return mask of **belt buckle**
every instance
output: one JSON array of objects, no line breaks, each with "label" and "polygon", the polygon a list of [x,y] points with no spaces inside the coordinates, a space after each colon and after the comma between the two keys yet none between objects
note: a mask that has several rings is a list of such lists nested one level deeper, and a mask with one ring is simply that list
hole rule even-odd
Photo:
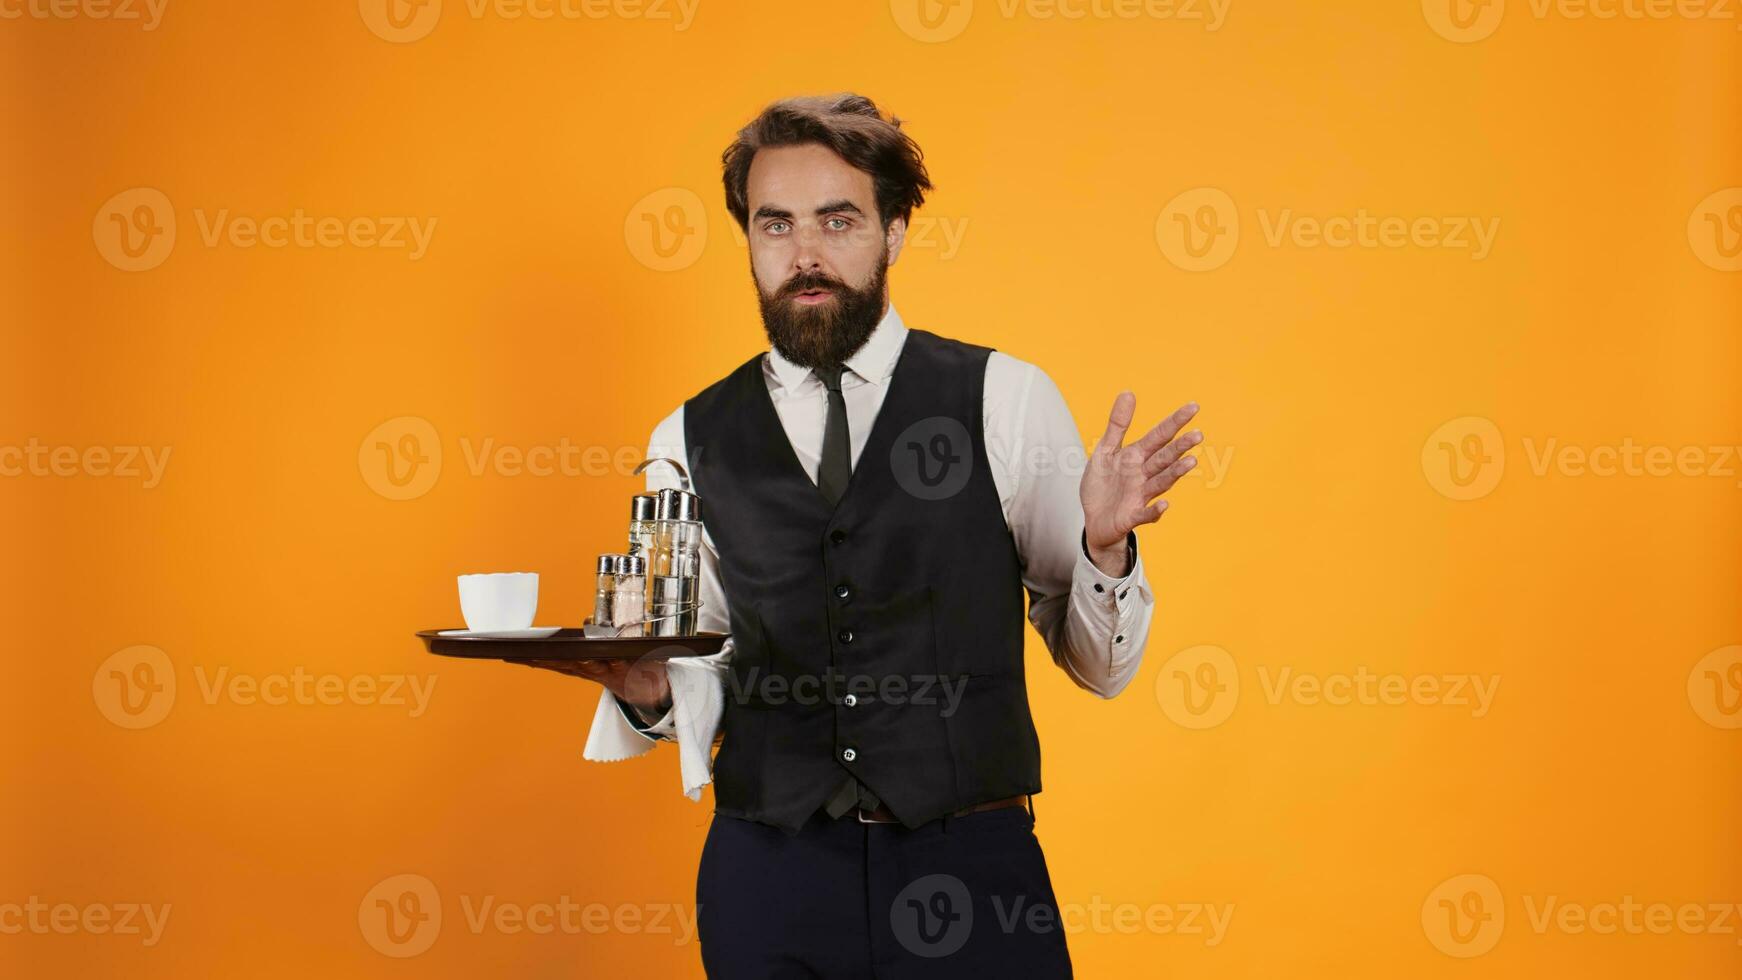
[{"label": "belt buckle", "polygon": [[862,824],[882,824],[895,823],[899,821],[873,818],[867,819],[867,811],[856,807],[854,812],[858,821]]}]

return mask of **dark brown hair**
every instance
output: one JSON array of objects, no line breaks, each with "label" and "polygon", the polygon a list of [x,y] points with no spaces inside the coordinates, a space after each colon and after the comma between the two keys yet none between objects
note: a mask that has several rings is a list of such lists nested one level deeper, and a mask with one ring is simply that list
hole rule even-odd
[{"label": "dark brown hair", "polygon": [[758,149],[816,143],[829,148],[853,166],[872,177],[879,218],[885,227],[897,216],[906,221],[932,188],[919,146],[900,128],[900,119],[883,115],[870,99],[850,92],[827,96],[800,96],[772,103],[738,133],[735,140],[722,154],[723,178],[728,210],[743,229],[748,227],[747,177],[754,156]]}]

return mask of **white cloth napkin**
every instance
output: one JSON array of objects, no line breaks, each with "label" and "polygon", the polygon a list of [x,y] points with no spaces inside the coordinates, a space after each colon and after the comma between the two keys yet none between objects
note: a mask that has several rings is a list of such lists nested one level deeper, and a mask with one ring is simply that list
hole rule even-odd
[{"label": "white cloth napkin", "polygon": [[[712,736],[718,729],[723,712],[725,657],[724,653],[704,657],[678,658],[666,661],[674,707],[649,730],[653,733],[677,740],[681,779],[685,796],[699,802],[702,789],[711,782]],[[592,761],[613,762],[641,756],[658,744],[635,730],[625,718],[613,694],[602,690],[583,757]]]}]

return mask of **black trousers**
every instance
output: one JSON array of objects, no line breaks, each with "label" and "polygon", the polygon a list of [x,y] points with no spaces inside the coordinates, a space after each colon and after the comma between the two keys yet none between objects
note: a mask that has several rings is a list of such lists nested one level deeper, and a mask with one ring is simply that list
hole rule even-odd
[{"label": "black trousers", "polygon": [[834,820],[819,811],[795,837],[760,823],[715,815],[700,858],[697,888],[699,938],[705,970],[712,980],[791,980],[797,978],[852,980],[1000,976],[1053,980],[1073,975],[1062,924],[1030,812],[1019,806],[939,819],[912,831],[897,824],[861,824],[853,813]]}]

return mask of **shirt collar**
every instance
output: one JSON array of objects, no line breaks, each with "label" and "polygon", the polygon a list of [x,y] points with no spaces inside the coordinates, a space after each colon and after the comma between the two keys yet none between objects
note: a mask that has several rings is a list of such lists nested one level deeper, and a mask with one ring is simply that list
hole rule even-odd
[{"label": "shirt collar", "polygon": [[[882,384],[891,374],[897,357],[903,346],[908,330],[892,302],[864,345],[846,361],[845,367],[866,382]],[[771,348],[767,354],[767,365],[782,388],[793,391],[814,373],[810,369],[796,364]]]}]

